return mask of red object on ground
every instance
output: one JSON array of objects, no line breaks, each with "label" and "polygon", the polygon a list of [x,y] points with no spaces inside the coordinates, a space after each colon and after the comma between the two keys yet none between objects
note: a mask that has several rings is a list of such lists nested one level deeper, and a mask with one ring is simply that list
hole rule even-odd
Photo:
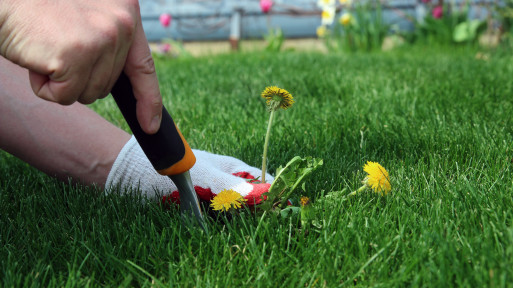
[{"label": "red object on ground", "polygon": [[[254,176],[247,172],[237,172],[232,175],[250,180],[248,182],[253,186],[253,190],[243,198],[247,199],[246,205],[253,206],[262,203],[262,194],[268,192],[271,185],[270,183],[260,183],[260,181],[256,180]],[[212,192],[210,188],[205,188],[198,186],[194,186],[195,191],[198,196],[200,200],[208,201],[212,200],[216,195]],[[162,204],[167,205],[165,204],[173,203],[180,204],[179,196],[179,192],[176,190],[170,194],[163,196],[162,200]]]}]

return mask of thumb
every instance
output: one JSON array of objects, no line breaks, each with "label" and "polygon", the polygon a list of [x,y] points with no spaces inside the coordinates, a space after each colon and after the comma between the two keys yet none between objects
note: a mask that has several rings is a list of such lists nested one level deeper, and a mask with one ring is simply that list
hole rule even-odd
[{"label": "thumb", "polygon": [[155,134],[159,129],[162,116],[162,99],[159,88],[154,62],[140,21],[137,25],[132,45],[129,50],[126,61],[124,71],[130,80],[133,87],[133,91],[137,102],[136,111],[138,121],[143,131],[149,134]]}]

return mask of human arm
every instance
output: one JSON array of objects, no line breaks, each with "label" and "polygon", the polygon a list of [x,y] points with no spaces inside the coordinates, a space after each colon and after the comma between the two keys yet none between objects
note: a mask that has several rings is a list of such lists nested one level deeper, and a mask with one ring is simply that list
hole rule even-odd
[{"label": "human arm", "polygon": [[[82,104],[76,103],[69,106],[63,106],[34,97],[26,76],[26,70],[0,57],[0,148],[28,163],[49,175],[65,181],[71,180],[75,183],[109,188],[138,189],[148,198],[170,195],[164,199],[174,201],[179,200],[177,189],[168,177],[157,174],[142,151],[136,140],[123,130],[115,126]],[[269,189],[270,183],[257,184],[249,183],[244,179],[262,174],[260,170],[250,166],[235,158],[194,150],[197,160],[196,164],[191,170],[192,180],[200,199],[208,200],[223,190],[233,189],[248,199],[248,204],[254,204],[261,201],[260,196]],[[273,180],[272,176],[267,174],[266,179]]]},{"label": "human arm", "polygon": [[143,130],[148,133],[155,133],[160,125],[162,105],[155,68],[142,26],[138,0],[114,0],[110,1],[94,0],[85,1],[71,0],[46,1],[42,0],[1,0],[0,5],[0,55],[14,63],[28,69],[31,87],[35,94],[43,99],[67,105],[77,102],[87,104],[108,94],[121,72],[124,71],[131,80],[137,102],[137,116]]},{"label": "human arm", "polygon": [[26,76],[26,70],[0,57],[0,148],[14,155],[42,171],[52,176],[65,181],[69,178],[86,185],[96,184],[103,186],[110,170],[119,152],[129,139],[130,135],[107,121],[84,105],[77,103],[67,106],[63,106],[34,97]]}]

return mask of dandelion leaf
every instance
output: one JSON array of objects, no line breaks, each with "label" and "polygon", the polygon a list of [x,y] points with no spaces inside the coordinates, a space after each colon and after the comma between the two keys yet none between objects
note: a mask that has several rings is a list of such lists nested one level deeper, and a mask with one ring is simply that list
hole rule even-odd
[{"label": "dandelion leaf", "polygon": [[309,157],[302,158],[298,156],[294,156],[284,167],[280,166],[276,171],[275,179],[268,192],[263,194],[266,200],[260,205],[260,208],[265,211],[270,211],[275,208],[284,209],[289,198],[296,189],[298,187],[303,184],[304,179],[323,164],[323,160],[314,158],[309,156]]},{"label": "dandelion leaf", "polygon": [[280,213],[281,217],[284,218],[288,218],[297,215],[301,212],[301,208],[299,207],[288,207],[286,208],[281,210]]}]

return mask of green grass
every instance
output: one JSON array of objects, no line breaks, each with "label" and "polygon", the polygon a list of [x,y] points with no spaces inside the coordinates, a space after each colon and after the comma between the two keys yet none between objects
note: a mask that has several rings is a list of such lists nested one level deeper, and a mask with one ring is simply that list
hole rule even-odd
[{"label": "green grass", "polygon": [[[296,101],[292,109],[278,112],[271,136],[269,167],[270,173],[296,155],[323,158],[325,164],[307,181],[304,194],[316,200],[329,191],[358,188],[364,176],[362,166],[367,161],[377,161],[390,172],[393,191],[387,198],[367,193],[339,203],[332,209],[320,213],[321,231],[305,233],[294,220],[267,215],[259,216],[244,212],[225,223],[209,222],[210,234],[181,227],[178,210],[166,211],[155,204],[141,205],[137,196],[106,195],[92,188],[73,187],[53,180],[4,153],[0,154],[0,286],[145,286],[156,285],[186,287],[317,287],[358,286],[505,287],[513,284],[513,58],[492,56],[489,61],[476,60],[474,51],[415,49],[388,53],[339,55],[303,54],[291,52],[276,54],[255,53],[177,60],[158,60],[157,65],[165,103],[192,147],[235,156],[254,166],[259,166],[268,115],[259,94],[269,84],[290,90]],[[114,123],[127,129],[113,102],[109,99],[95,103],[93,108]]]}]

